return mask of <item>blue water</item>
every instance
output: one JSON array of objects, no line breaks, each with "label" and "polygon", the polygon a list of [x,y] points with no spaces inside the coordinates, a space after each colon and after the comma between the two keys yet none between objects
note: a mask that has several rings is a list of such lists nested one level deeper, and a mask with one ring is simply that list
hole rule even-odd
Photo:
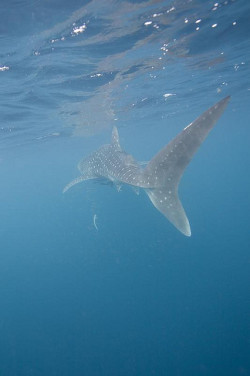
[{"label": "blue water", "polygon": [[[0,376],[241,376],[250,375],[250,263],[249,254],[250,232],[250,146],[249,110],[250,100],[250,0],[229,0],[220,2],[199,0],[156,1],[92,0],[8,0],[0,3],[0,326]],[[181,182],[179,193],[191,224],[192,238],[185,238],[155,209],[143,192],[138,196],[128,187],[123,187],[120,193],[110,186],[88,182],[76,186],[63,195],[62,188],[78,175],[77,164],[80,159],[110,140],[113,124],[118,127],[122,146],[138,160],[147,161],[184,127],[212,105],[228,94],[232,97],[227,109],[187,169]],[[95,214],[98,232],[92,221]]]}]

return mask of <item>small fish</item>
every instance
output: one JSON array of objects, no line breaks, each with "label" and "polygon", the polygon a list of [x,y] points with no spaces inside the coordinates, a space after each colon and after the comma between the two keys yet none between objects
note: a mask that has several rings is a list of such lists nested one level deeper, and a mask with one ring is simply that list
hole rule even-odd
[{"label": "small fish", "polygon": [[96,223],[97,217],[97,216],[98,215],[94,214],[93,219],[93,223],[96,230],[98,231],[98,228]]}]

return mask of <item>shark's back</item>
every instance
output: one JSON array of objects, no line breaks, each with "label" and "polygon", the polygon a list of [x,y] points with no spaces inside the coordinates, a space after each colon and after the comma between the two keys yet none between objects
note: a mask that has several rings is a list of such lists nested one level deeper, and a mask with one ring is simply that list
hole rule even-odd
[{"label": "shark's back", "polygon": [[87,158],[82,160],[78,164],[78,168],[82,176],[91,174],[93,175],[93,178],[105,178],[110,180],[114,182],[119,182],[136,186],[140,185],[139,184],[139,177],[141,173],[141,167],[133,157],[133,156],[118,148],[116,144],[110,143],[112,144],[104,145],[99,149],[93,153]]}]

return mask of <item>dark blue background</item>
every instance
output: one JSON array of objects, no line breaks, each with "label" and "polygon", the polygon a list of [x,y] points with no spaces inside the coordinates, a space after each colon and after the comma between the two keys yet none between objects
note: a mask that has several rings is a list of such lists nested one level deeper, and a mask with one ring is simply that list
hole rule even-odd
[{"label": "dark blue background", "polygon": [[[97,6],[97,2],[35,2],[15,1],[1,5],[3,17],[2,34],[2,52],[0,67],[8,66],[9,70],[1,71],[0,188],[0,376],[82,375],[95,376],[223,376],[250,375],[249,286],[249,212],[250,208],[249,189],[250,136],[249,125],[249,29],[245,21],[249,10],[248,0],[220,3],[217,11],[212,10],[214,2],[197,2],[197,8],[186,2],[176,2],[176,11],[167,12],[173,5],[169,2],[103,2]],[[140,160],[148,160],[187,124],[222,97],[229,94],[233,96],[223,116],[188,168],[180,186],[180,196],[191,223],[192,238],[183,237],[153,206],[143,192],[138,196],[127,186],[118,194],[114,188],[89,182],[75,187],[63,196],[62,188],[79,173],[76,168],[78,160],[105,142],[109,142],[112,124],[118,125],[122,146]],[[76,127],[87,119],[94,128],[92,138],[69,137],[79,129]],[[144,29],[144,24],[157,12],[164,13],[158,28]],[[78,27],[87,21],[86,35],[72,35],[74,19]],[[204,34],[195,35],[195,19],[204,18]],[[169,55],[162,55],[161,45],[168,42],[172,49]],[[66,40],[57,48],[52,39],[64,36]],[[213,37],[211,25],[218,21],[218,35]],[[99,72],[103,74],[98,82],[89,77]],[[97,217],[98,232],[93,225],[94,213]],[[233,20],[237,20],[237,30],[231,27]],[[185,16],[191,21],[185,30]],[[213,61],[223,52],[223,60]],[[175,94],[165,100],[164,93]]]}]

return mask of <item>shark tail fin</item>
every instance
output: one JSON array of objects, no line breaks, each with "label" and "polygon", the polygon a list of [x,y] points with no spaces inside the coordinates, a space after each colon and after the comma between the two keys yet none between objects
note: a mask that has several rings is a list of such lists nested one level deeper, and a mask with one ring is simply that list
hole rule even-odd
[{"label": "shark tail fin", "polygon": [[158,189],[160,188],[152,189],[147,189],[146,192],[154,206],[182,233],[187,236],[191,236],[191,231],[190,224],[182,205],[178,197],[178,191],[172,191],[168,186],[167,190],[166,188]]},{"label": "shark tail fin", "polygon": [[178,186],[185,169],[198,149],[225,109],[229,101],[230,97],[226,97],[205,112],[193,122],[189,125],[155,156],[149,163],[143,173],[144,177],[150,184],[150,188],[146,192],[154,206],[180,231],[187,236],[191,235],[190,225],[184,210],[178,196]]}]

